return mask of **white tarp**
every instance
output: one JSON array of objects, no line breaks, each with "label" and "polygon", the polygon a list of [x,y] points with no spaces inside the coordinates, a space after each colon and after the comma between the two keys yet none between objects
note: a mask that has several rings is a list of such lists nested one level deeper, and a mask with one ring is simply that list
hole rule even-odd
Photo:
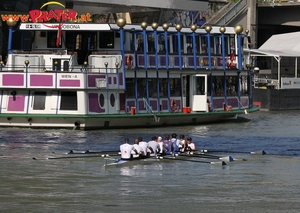
[{"label": "white tarp", "polygon": [[279,56],[288,57],[300,57],[300,32],[295,32],[293,33],[286,33],[282,34],[274,35],[267,40],[259,49],[253,49],[245,50],[253,55],[270,56],[281,57]]}]

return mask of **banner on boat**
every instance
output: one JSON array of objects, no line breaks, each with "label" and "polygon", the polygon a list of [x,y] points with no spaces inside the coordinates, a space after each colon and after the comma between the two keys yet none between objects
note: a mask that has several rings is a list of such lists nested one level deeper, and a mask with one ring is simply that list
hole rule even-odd
[{"label": "banner on boat", "polygon": [[[45,3],[39,8],[41,9],[31,10],[30,9],[29,14],[5,14],[1,15],[2,21],[5,22],[10,20],[18,22],[18,21],[25,22],[40,23],[59,22],[57,23],[66,22],[91,22],[91,14],[89,13],[78,15],[77,12],[71,9],[66,9],[65,5],[59,2],[55,1],[51,1],[46,3]],[[49,5],[57,5],[63,9],[55,9],[45,10],[45,7]]]},{"label": "banner on boat", "polygon": [[[84,30],[88,31],[105,30],[110,30],[110,28],[108,24],[97,24],[99,25],[91,24],[74,24],[68,23],[70,24],[65,24],[61,25],[61,30],[66,31],[71,30],[69,31]],[[57,31],[59,26],[59,23],[55,24],[35,24],[27,23],[23,23],[20,25],[20,29],[23,30],[48,30],[46,31],[52,30]]]}]

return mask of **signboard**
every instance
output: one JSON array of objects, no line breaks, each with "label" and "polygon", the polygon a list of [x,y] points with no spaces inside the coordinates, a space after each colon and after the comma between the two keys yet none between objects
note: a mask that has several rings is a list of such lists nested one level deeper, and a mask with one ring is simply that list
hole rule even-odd
[{"label": "signboard", "polygon": [[[29,11],[29,14],[5,14],[1,15],[1,17],[3,22],[11,20],[14,21],[28,22],[35,23],[47,23],[52,22],[56,23],[75,22],[92,22],[91,17],[90,13],[89,13],[78,15],[76,11],[69,9],[65,9],[65,5],[59,2],[53,1],[51,1],[44,4],[39,8],[41,9],[33,10]],[[63,8],[61,9],[56,9],[47,11],[43,9],[48,5],[58,5]]]},{"label": "signboard", "polygon": [[300,78],[281,78],[281,88],[284,89],[299,89],[300,87]]},{"label": "signboard", "polygon": [[70,23],[61,25],[59,23],[55,24],[43,24],[39,23],[35,24],[31,23],[21,23],[20,28],[18,29],[23,30],[40,30],[38,31],[45,30],[50,31],[52,30],[57,31],[59,27],[60,26],[61,30],[66,31],[71,31],[82,30],[87,31],[106,30],[110,30],[110,28],[108,24],[96,24],[98,25],[92,24],[75,24]]}]

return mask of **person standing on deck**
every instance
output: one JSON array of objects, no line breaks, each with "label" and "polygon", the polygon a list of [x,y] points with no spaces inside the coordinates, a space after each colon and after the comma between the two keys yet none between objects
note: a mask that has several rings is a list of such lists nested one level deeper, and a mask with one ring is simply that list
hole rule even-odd
[{"label": "person standing on deck", "polygon": [[170,136],[171,135],[167,134],[166,133],[165,138],[163,142],[168,148],[169,149],[164,149],[164,152],[167,154],[171,154],[172,151],[173,153],[174,149],[173,143],[174,142],[170,141]]},{"label": "person standing on deck", "polygon": [[140,137],[138,138],[139,142],[140,147],[141,146],[144,153],[145,154],[144,157],[149,157],[151,152],[152,154],[153,152],[152,147],[149,146],[147,142],[144,141],[142,137]]},{"label": "person standing on deck", "polygon": [[192,151],[196,150],[196,146],[194,142],[192,142],[192,138],[191,137],[187,137],[186,142],[187,142],[186,147],[186,151]]},{"label": "person standing on deck", "polygon": [[159,154],[160,152],[160,146],[157,141],[158,141],[158,137],[157,136],[153,136],[151,141],[148,142],[149,147],[151,147],[153,151],[154,152],[150,153],[150,156],[156,156],[158,152]]},{"label": "person standing on deck", "polygon": [[137,158],[144,157],[145,155],[145,154],[142,147],[139,145],[139,139],[135,139],[134,144],[135,145],[133,145],[136,150],[137,150],[137,154],[132,156],[134,157],[132,158]]},{"label": "person standing on deck", "polygon": [[134,147],[134,146],[129,144],[129,139],[127,138],[124,139],[124,144],[120,145],[121,159],[125,160],[129,160],[133,158],[132,153],[133,152],[137,154],[138,152]]}]

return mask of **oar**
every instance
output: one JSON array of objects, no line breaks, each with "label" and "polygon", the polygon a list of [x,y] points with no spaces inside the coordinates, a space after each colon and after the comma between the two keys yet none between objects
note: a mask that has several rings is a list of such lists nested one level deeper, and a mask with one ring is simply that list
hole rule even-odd
[{"label": "oar", "polygon": [[268,154],[266,152],[262,150],[263,151],[251,151],[253,152],[240,151],[224,150],[200,150],[200,152],[205,153],[221,152],[224,153],[244,153],[254,155],[264,155]]},{"label": "oar", "polygon": [[90,150],[82,151],[71,150],[67,153],[65,154],[99,154],[114,153],[120,153],[120,151],[94,151]]},{"label": "oar", "polygon": [[204,163],[218,165],[227,165],[224,161],[216,162],[200,161],[196,160],[180,159],[173,157],[162,156],[158,156],[158,159],[174,160],[182,161],[195,162],[200,163]]},{"label": "oar", "polygon": [[[55,157],[51,157],[45,158],[49,160],[64,159],[72,159],[81,158],[85,158],[100,157],[109,157],[113,155],[107,155],[103,154],[101,155],[86,155],[82,156],[84,155],[76,156],[65,156]],[[31,158],[34,160],[37,160],[37,158],[35,157]]]},{"label": "oar", "polygon": [[204,154],[200,154],[191,152],[189,153],[181,153],[180,156],[196,157],[202,158],[215,159],[221,160],[227,162],[233,162],[234,160],[235,159],[231,156],[222,157],[218,156]]},{"label": "oar", "polygon": [[210,158],[215,159],[213,158],[223,160],[227,162],[238,161],[247,161],[247,159],[239,158],[235,158],[231,156],[222,157],[220,156],[212,155],[205,153],[201,153],[203,152],[198,153],[193,152],[193,155],[197,155],[201,157],[202,155],[205,158]]}]

